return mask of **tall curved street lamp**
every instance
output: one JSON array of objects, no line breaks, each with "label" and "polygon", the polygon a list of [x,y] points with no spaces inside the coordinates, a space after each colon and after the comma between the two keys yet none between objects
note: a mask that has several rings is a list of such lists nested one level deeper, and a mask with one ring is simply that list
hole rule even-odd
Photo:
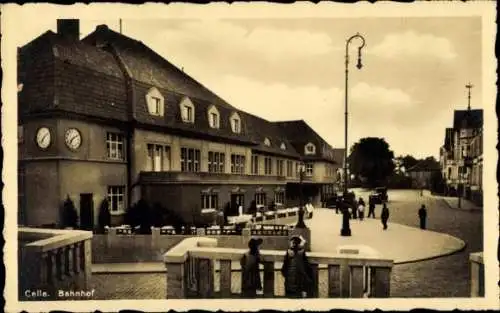
[{"label": "tall curved street lamp", "polygon": [[362,68],[361,57],[361,51],[365,44],[365,38],[358,33],[355,34],[348,39],[346,43],[345,62],[345,142],[344,165],[344,195],[347,195],[349,178],[347,173],[348,165],[347,167],[348,149],[348,80],[349,50],[349,46],[353,39],[357,38],[361,40],[361,44],[358,48],[358,61],[356,66],[359,70]]}]

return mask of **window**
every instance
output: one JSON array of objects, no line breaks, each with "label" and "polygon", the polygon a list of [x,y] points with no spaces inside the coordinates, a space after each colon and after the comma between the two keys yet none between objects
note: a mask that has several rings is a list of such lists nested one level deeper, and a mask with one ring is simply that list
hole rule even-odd
[{"label": "window", "polygon": [[123,158],[123,135],[116,133],[107,132],[107,155],[109,159],[118,160],[122,160]]},{"label": "window", "polygon": [[269,139],[267,138],[265,138],[264,143],[264,145],[270,147],[271,145],[271,143]]},{"label": "window", "polygon": [[286,146],[285,143],[281,143],[280,149],[282,150],[286,150]]},{"label": "window", "polygon": [[202,194],[201,197],[201,208],[202,210],[207,209],[218,209],[219,205],[217,204],[219,203],[218,198],[218,194],[216,193],[211,193],[209,194]]},{"label": "window", "polygon": [[147,160],[146,171],[156,171],[154,172],[162,171],[166,171],[170,170],[170,148],[167,146],[158,145],[152,144],[148,144],[147,147],[148,154],[147,155]]},{"label": "window", "polygon": [[240,133],[241,131],[241,120],[238,113],[234,112],[231,116],[231,119],[230,119],[232,131],[235,133]]},{"label": "window", "polygon": [[259,173],[259,162],[258,155],[252,155],[251,160],[251,173],[255,175],[258,175]]},{"label": "window", "polygon": [[159,116],[163,116],[164,114],[164,99],[162,95],[157,88],[154,87],[150,89],[146,95],[146,101],[149,113],[152,115]]},{"label": "window", "polygon": [[277,160],[277,175],[280,176],[284,176],[284,161],[282,160]]},{"label": "window", "polygon": [[255,194],[255,198],[256,204],[258,207],[259,205],[266,206],[266,193],[262,192],[258,192]]},{"label": "window", "polygon": [[181,171],[186,172],[199,172],[200,166],[200,150],[191,148],[181,148]]},{"label": "window", "polygon": [[209,109],[208,112],[209,126],[212,128],[219,128],[220,126],[220,122],[219,113],[216,107],[212,105]]},{"label": "window", "polygon": [[282,191],[279,191],[275,192],[275,204],[284,204],[285,197],[284,196],[284,192]]},{"label": "window", "polygon": [[208,154],[208,172],[213,173],[224,173],[225,171],[225,154],[220,152],[214,152],[210,151]]},{"label": "window", "polygon": [[182,121],[188,123],[194,123],[194,113],[195,109],[193,104],[190,99],[186,97],[182,100],[180,104],[181,114]]},{"label": "window", "polygon": [[310,143],[308,143],[305,147],[305,154],[308,155],[314,155],[316,152],[316,148],[314,144]]},{"label": "window", "polygon": [[306,176],[313,176],[314,168],[314,164],[309,162],[305,164],[305,172]]},{"label": "window", "polygon": [[265,157],[264,162],[265,160],[265,175],[271,175],[273,174],[272,167],[272,159],[269,157]]},{"label": "window", "polygon": [[109,208],[111,212],[123,212],[125,208],[124,198],[125,194],[125,187],[123,186],[108,186],[108,194]]},{"label": "window", "polygon": [[244,174],[245,172],[245,156],[241,155],[233,154],[231,156],[231,173],[240,174]]},{"label": "window", "polygon": [[287,172],[286,176],[288,177],[292,177],[293,175],[293,162],[289,160],[287,160]]}]

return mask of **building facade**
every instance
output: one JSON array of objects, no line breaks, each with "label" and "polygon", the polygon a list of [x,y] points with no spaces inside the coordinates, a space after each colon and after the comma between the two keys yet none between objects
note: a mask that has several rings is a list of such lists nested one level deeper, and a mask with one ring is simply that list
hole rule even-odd
[{"label": "building facade", "polygon": [[446,194],[454,196],[460,196],[473,201],[482,206],[482,164],[483,142],[482,130],[483,126],[483,110],[470,108],[466,110],[455,110],[454,115],[453,127],[446,129],[444,145],[440,149],[440,163],[443,177],[446,183]]},{"label": "building facade", "polygon": [[[79,39],[79,20],[59,20],[57,33],[48,31],[18,50],[19,174],[19,224],[36,226],[51,224],[61,225],[61,204],[68,196],[75,203],[81,228],[92,229],[98,222],[98,209],[103,199],[109,199],[112,224],[120,224],[128,207],[140,199],[159,204],[178,214],[188,223],[203,217],[204,212],[227,208],[234,214],[240,205],[247,211],[253,202],[262,207],[296,206],[299,202],[300,185],[305,198],[317,206],[332,190],[337,178],[336,171],[341,165],[337,152],[303,121],[271,122],[238,109],[225,101],[142,43],[100,25],[87,37]],[[301,137],[295,137],[293,127],[300,127],[304,133]],[[305,176],[300,180],[301,163],[305,168]]]}]

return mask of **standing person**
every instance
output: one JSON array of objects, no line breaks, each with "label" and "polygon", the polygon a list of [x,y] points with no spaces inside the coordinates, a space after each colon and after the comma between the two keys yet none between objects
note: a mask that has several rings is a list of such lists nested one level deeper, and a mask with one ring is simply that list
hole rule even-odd
[{"label": "standing person", "polygon": [[291,298],[302,298],[306,295],[311,297],[314,284],[313,278],[312,269],[306,255],[305,248],[305,239],[300,236],[293,236],[290,240],[290,247],[286,253],[281,270],[281,272],[285,280],[285,296]]},{"label": "standing person", "polygon": [[371,217],[375,218],[375,205],[374,201],[372,197],[369,197],[369,210],[367,218],[368,217],[372,216]]},{"label": "standing person", "polygon": [[259,239],[251,238],[248,243],[249,251],[243,255],[240,261],[241,268],[242,274],[242,297],[247,298],[255,298],[257,290],[262,290],[262,285],[259,266],[261,262],[260,258],[260,254],[259,247],[262,243],[262,239],[260,237]]},{"label": "standing person", "polygon": [[420,228],[425,230],[426,229],[426,225],[427,211],[425,205],[422,205],[418,212],[419,217],[420,221]]},{"label": "standing person", "polygon": [[387,224],[389,217],[389,209],[388,209],[386,204],[384,201],[381,216],[382,223],[383,225],[383,229],[386,230],[387,228]]},{"label": "standing person", "polygon": [[358,205],[359,219],[362,221],[364,217],[365,202],[364,201],[362,198],[359,198]]},{"label": "standing person", "polygon": [[353,219],[357,219],[358,217],[358,204],[355,198],[352,198],[351,206],[352,212],[352,217]]}]

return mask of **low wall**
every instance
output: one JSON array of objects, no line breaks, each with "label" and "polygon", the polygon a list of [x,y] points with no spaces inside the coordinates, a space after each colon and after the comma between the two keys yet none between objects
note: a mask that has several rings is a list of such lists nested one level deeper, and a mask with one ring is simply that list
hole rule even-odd
[{"label": "low wall", "polygon": [[118,235],[112,232],[104,235],[94,235],[92,239],[92,263],[122,263],[145,262],[163,262],[163,256],[166,252],[186,238],[196,237],[200,236],[217,239],[218,245],[222,247],[240,249],[246,249],[249,241],[251,237],[256,237],[262,238],[263,242],[261,246],[262,249],[277,250],[283,250],[288,248],[288,234],[272,235],[263,235],[255,234],[252,236],[252,230],[248,228],[244,228],[241,235],[206,235],[204,229],[198,229],[197,235],[180,235],[162,234],[158,231],[154,231],[151,235],[134,234],[122,235]]}]

